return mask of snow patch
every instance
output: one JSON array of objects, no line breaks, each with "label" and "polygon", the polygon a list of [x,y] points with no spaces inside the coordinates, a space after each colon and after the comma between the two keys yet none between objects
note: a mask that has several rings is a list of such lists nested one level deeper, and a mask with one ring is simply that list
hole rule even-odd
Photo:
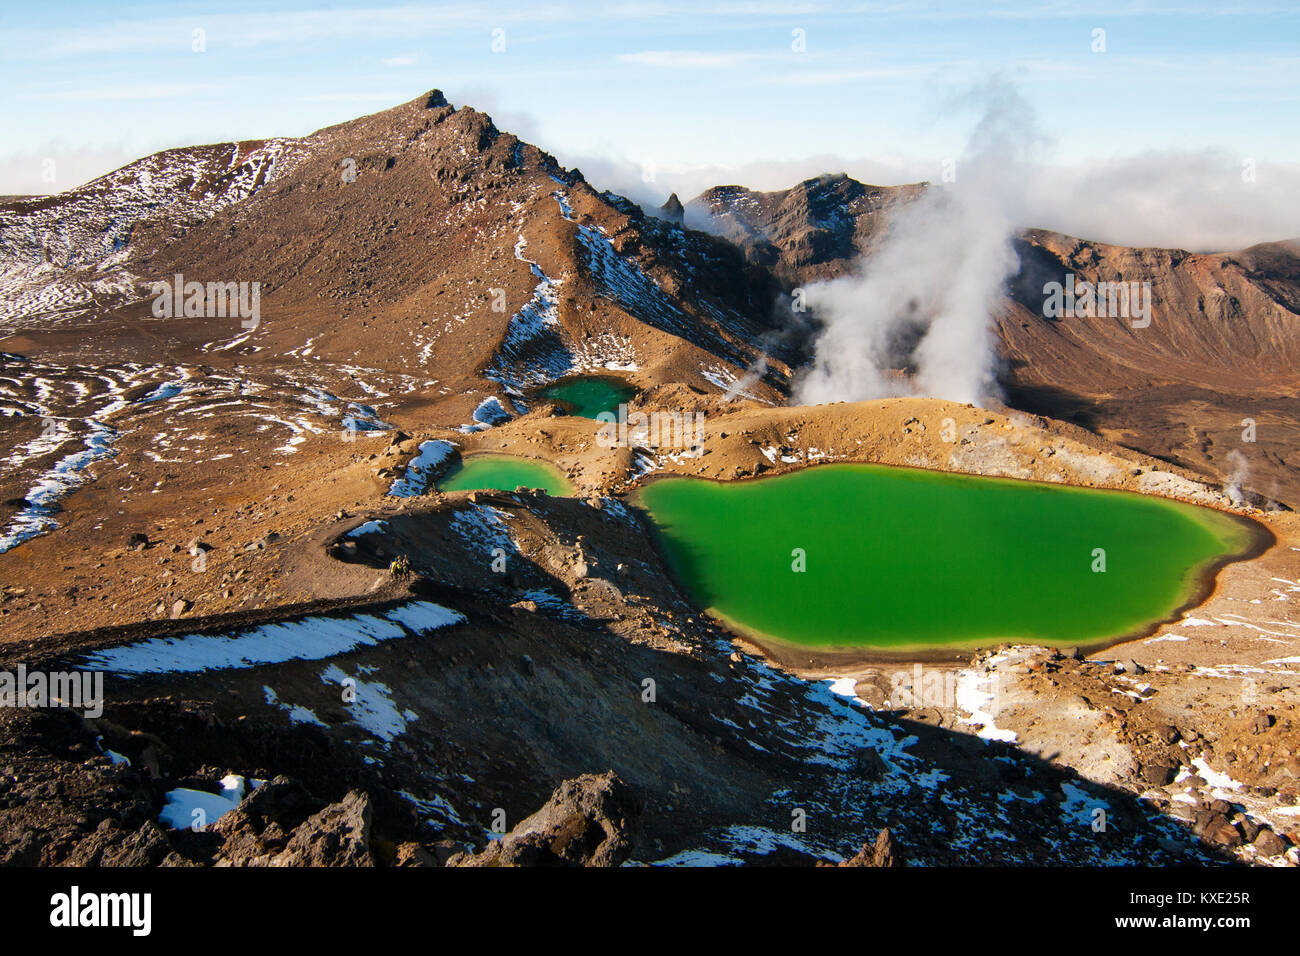
[{"label": "snow patch", "polygon": [[82,666],[128,677],[150,674],[190,673],[229,669],[241,669],[296,660],[319,660],[406,636],[419,627],[419,631],[448,626],[466,620],[461,614],[430,602],[416,601],[379,615],[357,614],[344,617],[315,616],[239,630],[226,634],[193,634],[177,637],[155,638],[133,644],[93,652],[82,659]]}]

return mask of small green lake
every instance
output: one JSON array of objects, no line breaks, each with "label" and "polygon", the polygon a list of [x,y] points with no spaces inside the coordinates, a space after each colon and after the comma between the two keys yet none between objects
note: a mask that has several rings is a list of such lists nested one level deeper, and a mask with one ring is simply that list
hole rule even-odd
[{"label": "small green lake", "polygon": [[627,402],[635,396],[638,390],[622,380],[601,376],[583,376],[560,381],[541,390],[538,394],[557,403],[569,414],[594,420],[601,412],[616,412],[619,405]]},{"label": "small green lake", "polygon": [[544,489],[549,495],[562,496],[572,494],[572,486],[563,473],[553,466],[538,460],[503,454],[480,453],[467,456],[456,463],[435,483],[439,491],[499,490],[512,491],[520,486]]},{"label": "small green lake", "polygon": [[[1165,499],[1115,492],[861,464],[818,466],[782,476],[726,483],[674,477],[649,482],[634,498],[649,513],[671,570],[698,605],[755,639],[822,650],[960,648],[1020,640],[1063,646],[1096,644],[1138,632],[1199,598],[1222,560],[1251,552],[1263,531],[1234,516]],[[1097,572],[1097,549],[1104,549],[1105,572]]]}]

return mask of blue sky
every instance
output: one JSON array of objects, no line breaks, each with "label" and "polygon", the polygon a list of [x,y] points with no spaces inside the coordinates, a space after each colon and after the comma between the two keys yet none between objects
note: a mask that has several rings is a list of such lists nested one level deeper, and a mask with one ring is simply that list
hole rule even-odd
[{"label": "blue sky", "polygon": [[[815,157],[874,157],[920,175],[961,151],[972,117],[953,107],[955,95],[997,72],[1033,105],[1052,160],[1068,164],[1165,151],[1206,151],[1280,164],[1300,161],[1300,2],[951,2],[899,0],[853,3],[682,2],[634,3],[397,4],[295,0],[151,3],[55,2],[6,5],[0,24],[0,86],[5,132],[0,148],[0,192],[33,191],[42,158],[56,155],[64,166],[55,189],[164,146],[302,133],[404,101],[431,87],[492,113],[499,123],[571,162],[673,168],[790,162]],[[205,52],[192,52],[194,30],[205,30]],[[1095,29],[1105,30],[1105,52],[1093,52]],[[493,30],[504,31],[504,52],[493,52]],[[803,31],[805,50],[792,50],[796,30]]]}]

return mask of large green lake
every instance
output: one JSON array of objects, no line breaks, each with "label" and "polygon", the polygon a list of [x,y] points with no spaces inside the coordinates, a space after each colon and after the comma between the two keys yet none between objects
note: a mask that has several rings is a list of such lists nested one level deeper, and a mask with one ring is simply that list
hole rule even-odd
[{"label": "large green lake", "polygon": [[756,639],[826,650],[957,648],[1015,639],[1056,645],[1095,644],[1141,631],[1199,597],[1220,561],[1252,551],[1261,532],[1245,521],[1210,509],[1134,494],[862,464],[818,466],[782,476],[726,483],[674,477],[649,482],[635,499],[650,514],[672,572],[700,606]]},{"label": "large green lake", "polygon": [[603,412],[616,412],[619,405],[627,402],[637,394],[636,388],[618,379],[601,376],[585,376],[568,379],[546,387],[539,394],[558,403],[571,415],[594,419]]},{"label": "large green lake", "polygon": [[480,453],[467,456],[451,467],[436,483],[438,491],[497,490],[512,491],[520,486],[545,489],[550,495],[565,496],[574,490],[563,473],[550,464],[533,459],[501,454]]}]

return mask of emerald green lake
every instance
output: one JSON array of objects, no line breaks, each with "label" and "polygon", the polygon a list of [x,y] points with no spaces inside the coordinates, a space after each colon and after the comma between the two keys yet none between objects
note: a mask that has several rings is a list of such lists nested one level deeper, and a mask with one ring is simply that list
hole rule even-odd
[{"label": "emerald green lake", "polygon": [[[1250,552],[1260,533],[1240,519],[1208,509],[1141,495],[871,465],[845,464],[815,467],[771,478],[725,483],[670,477],[648,483],[635,499],[650,515],[671,571],[699,605],[753,638],[823,650],[957,648],[1015,639],[1062,646],[1094,644],[1140,631],[1197,598],[1220,560]],[[1094,572],[1097,548],[1104,549],[1105,571]],[[805,571],[794,571],[799,552],[802,548]]]},{"label": "emerald green lake", "polygon": [[539,392],[541,396],[556,402],[571,415],[593,419],[603,412],[616,412],[619,405],[627,402],[637,394],[636,388],[620,380],[606,377],[589,376],[569,379],[546,387]]},{"label": "emerald green lake", "polygon": [[499,454],[474,454],[464,458],[450,468],[436,483],[439,491],[496,490],[512,491],[519,486],[544,489],[550,495],[563,496],[570,494],[573,489],[566,477],[557,468],[538,460]]}]

